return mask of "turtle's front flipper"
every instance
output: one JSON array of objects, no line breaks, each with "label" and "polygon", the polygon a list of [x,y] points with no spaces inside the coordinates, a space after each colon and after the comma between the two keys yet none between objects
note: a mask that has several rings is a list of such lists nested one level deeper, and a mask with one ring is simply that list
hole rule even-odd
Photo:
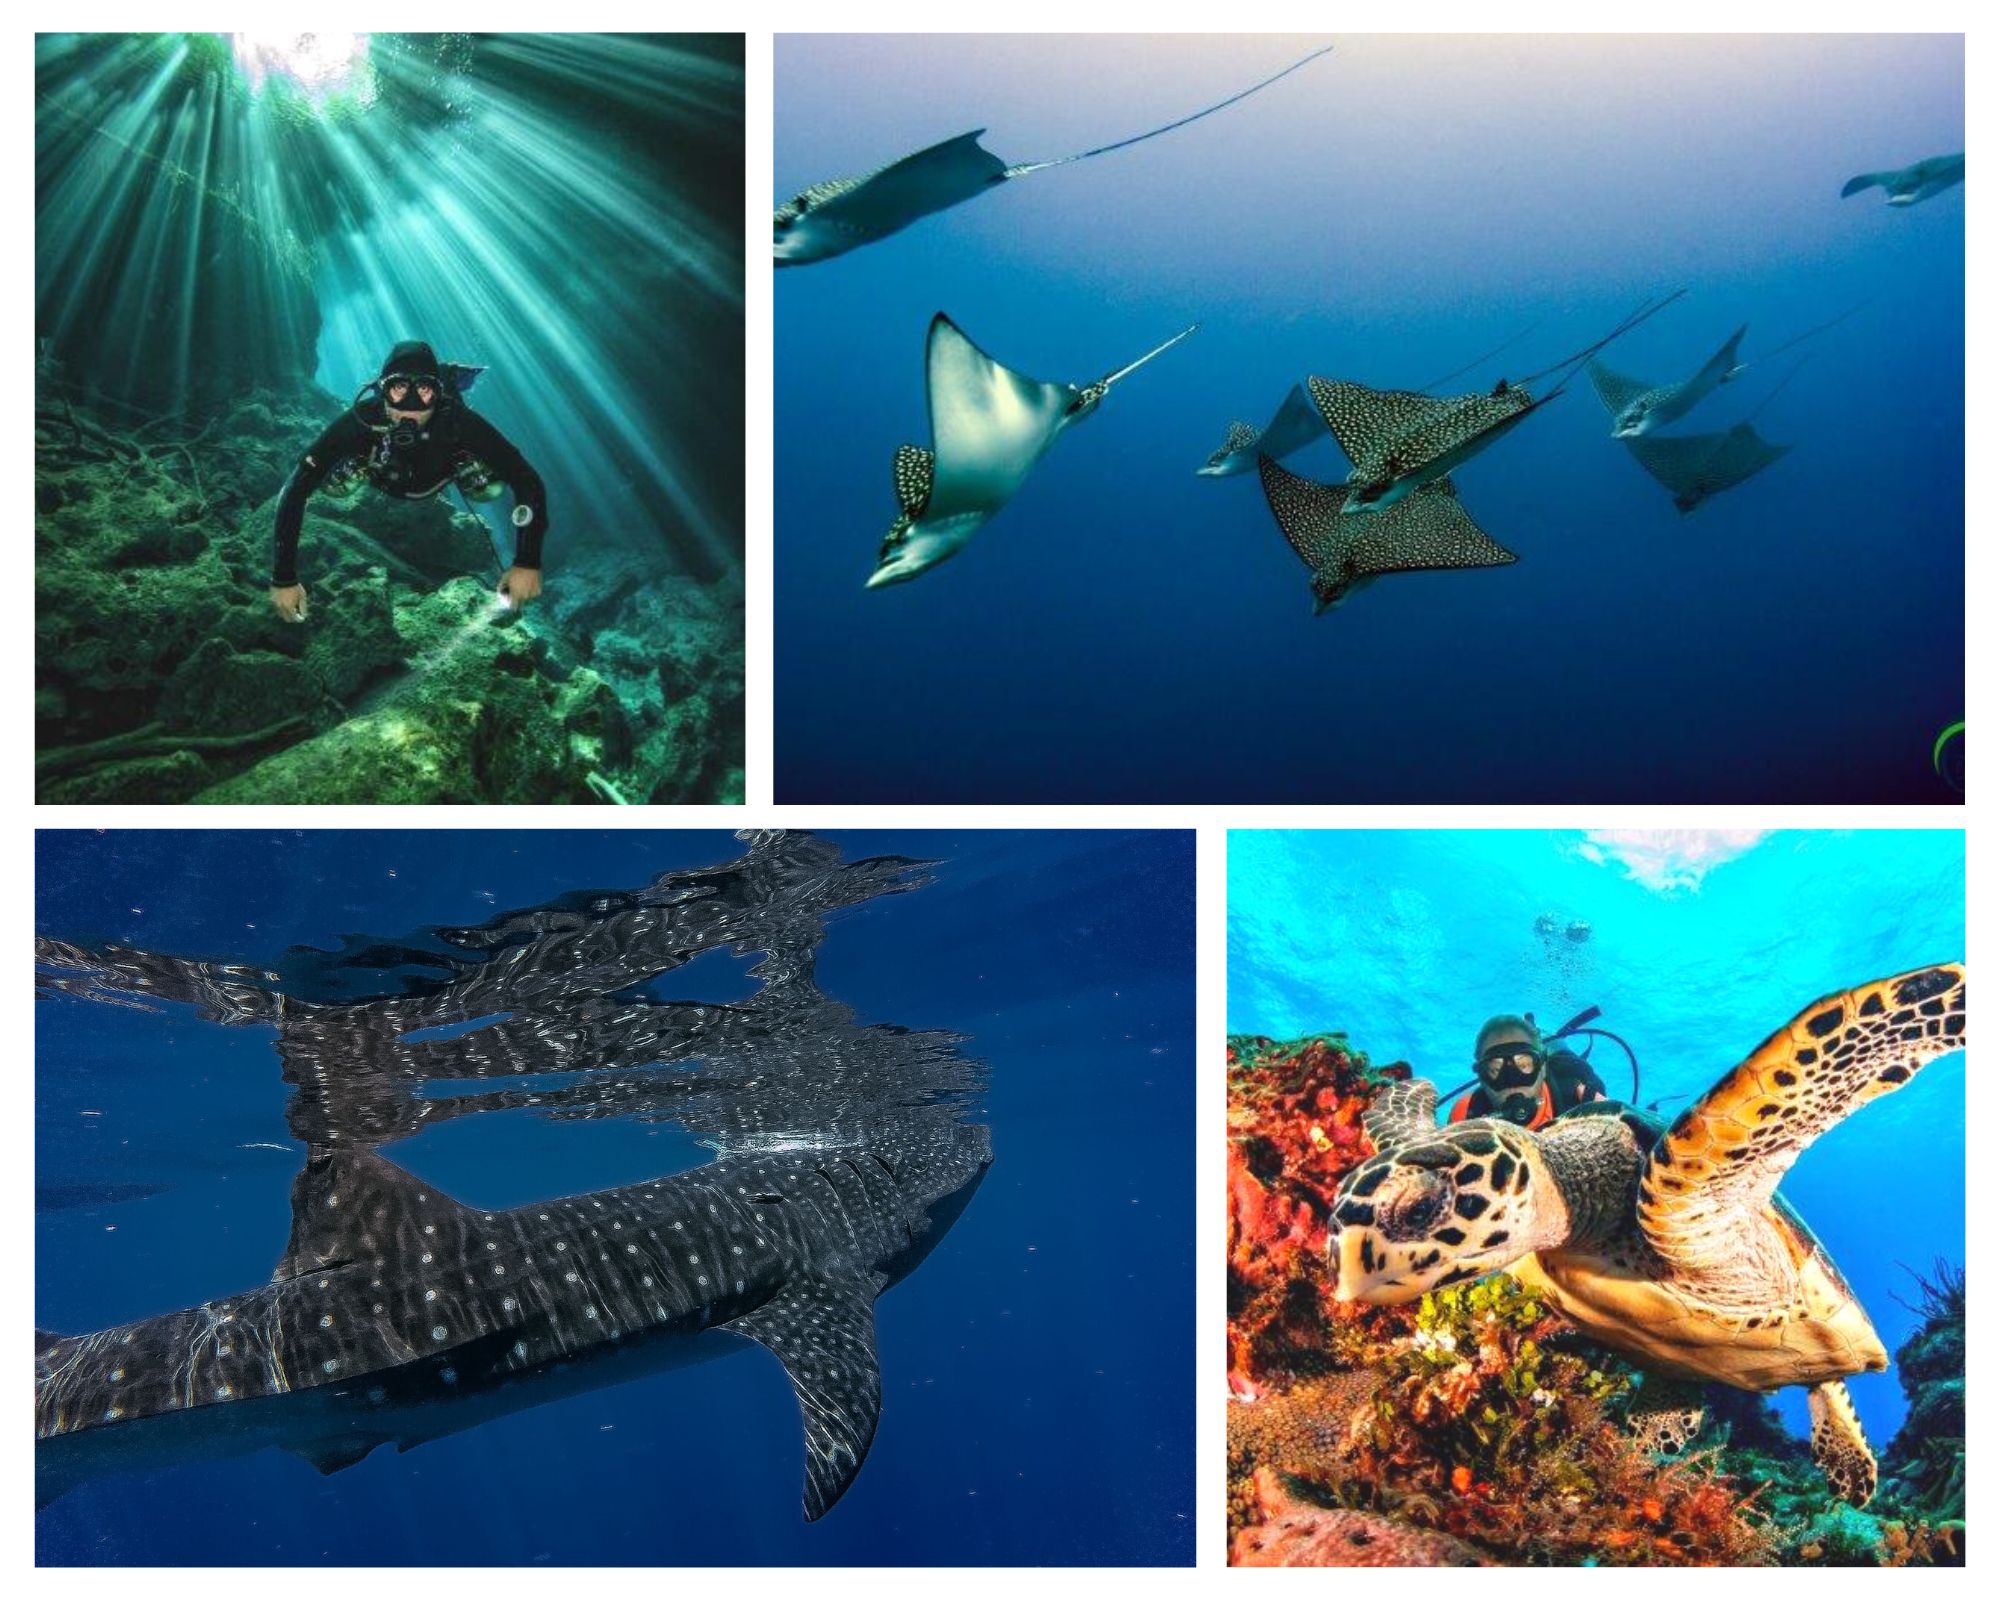
[{"label": "turtle's front flipper", "polygon": [[1877,1481],[1877,1464],[1844,1383],[1834,1380],[1812,1387],[1808,1393],[1812,1456],[1838,1497],[1857,1507],[1866,1506],[1873,1497]]},{"label": "turtle's front flipper", "polygon": [[1370,1108],[1362,1117],[1363,1128],[1379,1155],[1433,1137],[1437,1131],[1436,1118],[1437,1088],[1423,1078],[1388,1082],[1378,1091]]},{"label": "turtle's front flipper", "polygon": [[1655,1146],[1640,1187],[1638,1215],[1646,1239],[1659,1254],[1721,1303],[1766,1304],[1775,1286],[1772,1274],[1789,1272],[1756,1220],[1786,1171],[1813,1140],[1870,1100],[1897,1089],[1930,1061],[1965,1047],[1966,983],[1963,965],[1943,963],[1864,985],[1817,1001],[1771,1037],[1684,1112]]},{"label": "turtle's front flipper", "polygon": [[1648,1373],[1628,1414],[1628,1424],[1639,1445],[1657,1455],[1678,1456],[1699,1435],[1706,1417],[1706,1406],[1702,1386],[1691,1381]]}]

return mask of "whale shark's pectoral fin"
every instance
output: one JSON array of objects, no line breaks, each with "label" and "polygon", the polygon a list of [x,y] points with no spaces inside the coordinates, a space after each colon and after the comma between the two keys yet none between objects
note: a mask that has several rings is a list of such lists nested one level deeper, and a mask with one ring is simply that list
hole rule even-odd
[{"label": "whale shark's pectoral fin", "polygon": [[1587,371],[1596,392],[1609,413],[1615,418],[1622,414],[1632,402],[1648,392],[1654,385],[1620,374],[1594,359],[1588,364]]},{"label": "whale shark's pectoral fin", "polygon": [[1307,388],[1326,426],[1350,461],[1357,467],[1382,457],[1396,440],[1452,409],[1453,402],[1410,391],[1380,391],[1349,382],[1334,382],[1310,376]]},{"label": "whale shark's pectoral fin", "polygon": [[881,1383],[876,1351],[874,1305],[880,1284],[873,1277],[854,1276],[832,1279],[818,1278],[789,1282],[759,1308],[724,1325],[766,1346],[785,1366],[800,1407],[806,1446],[805,1516],[816,1522],[846,1492],[866,1457],[880,1417]]},{"label": "whale shark's pectoral fin", "polygon": [[805,195],[812,209],[850,231],[874,239],[899,231],[922,217],[967,201],[1008,174],[1006,164],[978,144],[985,130],[980,128],[944,141],[900,159],[859,180],[840,187],[838,192],[812,203],[812,190]]},{"label": "whale shark's pectoral fin", "polygon": [[934,457],[928,514],[935,519],[970,513],[991,515],[1012,498],[1061,428],[1080,392],[1070,384],[1039,381],[1007,368],[982,351],[941,311],[932,321],[927,344],[927,384]]},{"label": "whale shark's pectoral fin", "polygon": [[288,1245],[272,1276],[276,1282],[384,1256],[398,1239],[413,1236],[421,1229],[447,1230],[443,1237],[466,1237],[478,1230],[478,1214],[377,1154],[356,1148],[327,1149],[315,1146],[293,1186],[291,1231]]}]

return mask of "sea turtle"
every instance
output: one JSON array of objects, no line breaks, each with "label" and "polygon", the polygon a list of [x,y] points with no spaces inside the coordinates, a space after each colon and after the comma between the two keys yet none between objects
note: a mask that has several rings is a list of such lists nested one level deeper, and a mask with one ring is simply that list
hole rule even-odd
[{"label": "sea turtle", "polygon": [[1864,1310],[1811,1229],[1775,1191],[1780,1178],[1812,1140],[1863,1104],[1906,1083],[1922,1065],[1965,1046],[1965,969],[1944,963],[1866,984],[1810,1004],[1667,1126],[1608,1101],[1576,1110],[1535,1133],[1489,1118],[1436,1127],[1436,1087],[1419,1079],[1389,1085],[1363,1120],[1377,1153],[1347,1176],[1335,1201],[1328,1240],[1337,1300],[1406,1303],[1432,1289],[1507,1269],[1587,1333],[1666,1381],[1719,1382],[1752,1392],[1807,1386],[1814,1456],[1837,1494],[1859,1506],[1873,1496],[1877,1467],[1841,1379],[1887,1368],[1887,1355]]}]

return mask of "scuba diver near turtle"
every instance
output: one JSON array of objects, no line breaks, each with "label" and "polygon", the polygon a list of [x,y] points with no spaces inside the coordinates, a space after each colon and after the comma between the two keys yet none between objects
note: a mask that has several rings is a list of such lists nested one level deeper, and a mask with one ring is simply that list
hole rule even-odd
[{"label": "scuba diver near turtle", "polygon": [[1635,1432],[1657,1448],[1680,1448],[1700,1429],[1700,1384],[1718,1383],[1754,1393],[1806,1387],[1813,1456],[1836,1494],[1858,1507],[1872,1498],[1878,1470],[1843,1379],[1886,1369],[1889,1359],[1868,1315],[1804,1219],[1776,1191],[1779,1180],[1811,1142],[1875,1097],[1895,1091],[1928,1062],[1966,1047],[1964,966],[1948,962],[1875,981],[1814,1001],[1702,1094],[1671,1124],[1611,1099],[1579,1105],[1535,1130],[1492,1115],[1436,1126],[1437,1088],[1419,1079],[1389,1083],[1362,1120],[1376,1153],[1344,1178],[1329,1217],[1328,1249],[1336,1301],[1386,1305],[1413,1302],[1432,1290],[1504,1270],[1589,1337],[1625,1356],[1648,1375],[1631,1420]]},{"label": "scuba diver near turtle", "polygon": [[270,598],[275,611],[288,622],[304,622],[308,596],[297,575],[297,553],[306,502],[317,489],[342,497],[367,484],[396,498],[423,499],[455,485],[468,501],[490,500],[510,491],[516,542],[513,560],[496,587],[509,606],[518,610],[541,593],[541,549],[548,521],[543,481],[519,450],[489,421],[469,408],[462,397],[483,369],[440,362],[429,343],[406,340],[393,347],[378,377],[363,387],[352,406],[330,424],[296,464],[284,485],[276,512]]}]

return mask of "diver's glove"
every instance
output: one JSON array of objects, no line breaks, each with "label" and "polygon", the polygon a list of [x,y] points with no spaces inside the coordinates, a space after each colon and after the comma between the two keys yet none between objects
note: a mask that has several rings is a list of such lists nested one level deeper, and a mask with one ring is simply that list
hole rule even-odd
[{"label": "diver's glove", "polygon": [[517,566],[509,568],[498,583],[497,592],[504,596],[512,608],[519,609],[539,596],[542,587],[540,570]]},{"label": "diver's glove", "polygon": [[307,594],[303,585],[295,584],[286,587],[274,586],[270,589],[270,601],[280,618],[289,622],[299,623],[305,620],[308,608]]}]

